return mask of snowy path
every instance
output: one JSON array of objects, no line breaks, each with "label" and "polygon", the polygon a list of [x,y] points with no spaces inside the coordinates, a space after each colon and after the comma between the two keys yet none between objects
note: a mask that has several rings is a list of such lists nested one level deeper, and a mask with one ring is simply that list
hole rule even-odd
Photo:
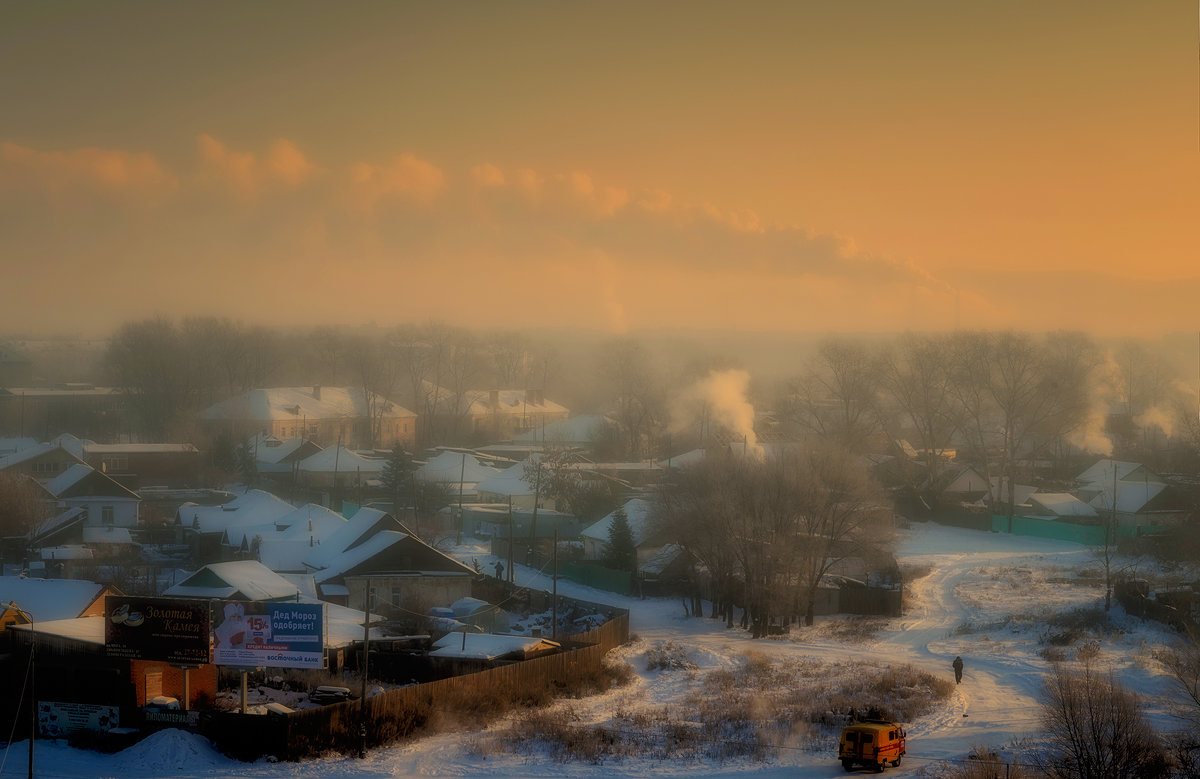
[{"label": "snowy path", "polygon": [[[631,609],[631,631],[649,643],[671,641],[687,647],[701,671],[738,664],[748,652],[776,658],[803,657],[834,661],[858,658],[877,664],[910,664],[951,679],[950,660],[960,653],[967,664],[963,683],[944,708],[909,725],[909,753],[901,767],[888,769],[887,776],[913,775],[932,761],[961,758],[975,745],[1002,745],[1037,728],[1038,698],[1046,665],[1029,633],[957,633],[955,629],[966,620],[989,622],[1022,606],[1094,605],[1099,589],[1046,586],[1046,570],[1075,568],[1091,562],[1091,550],[1070,543],[999,535],[928,525],[916,525],[906,532],[897,557],[903,566],[928,567],[931,573],[909,585],[909,614],[889,622],[875,636],[859,643],[847,643],[820,632],[802,632],[799,638],[754,641],[742,630],[725,630],[722,621],[686,617],[680,600],[629,598],[559,580],[561,594]],[[176,731],[167,731],[118,756],[99,755],[48,742],[38,742],[39,777],[83,776],[134,779],[159,776],[272,778],[445,776],[556,777],[634,776],[687,777],[846,777],[833,753],[834,745],[819,754],[788,748],[763,763],[742,759],[724,763],[684,761],[624,760],[601,764],[557,763],[547,756],[516,756],[488,749],[489,732],[448,733],[372,751],[364,761],[334,757],[297,764],[237,763],[214,753],[202,740]],[[679,707],[697,684],[687,672],[645,672],[640,670],[631,684],[605,694],[566,703],[579,723],[607,721],[618,708]],[[1163,686],[1161,677],[1127,657],[1119,657],[1124,682],[1147,692]],[[1014,586],[1009,578],[989,579],[986,571],[1039,571],[1041,588]],[[1153,627],[1136,626],[1136,632],[1111,652],[1130,654],[1132,642],[1166,640]],[[2,776],[25,775],[25,741],[11,748]],[[519,584],[550,590],[551,579],[543,573],[517,565]],[[476,556],[486,571],[494,559],[479,548],[461,548],[458,553],[467,561]]]}]

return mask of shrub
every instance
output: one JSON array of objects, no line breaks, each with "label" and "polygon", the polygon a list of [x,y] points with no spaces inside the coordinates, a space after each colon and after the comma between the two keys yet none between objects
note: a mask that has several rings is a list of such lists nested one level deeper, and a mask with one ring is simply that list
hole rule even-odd
[{"label": "shrub", "polygon": [[695,670],[697,666],[688,658],[688,649],[672,641],[660,642],[648,649],[645,654],[647,670],[670,669]]}]

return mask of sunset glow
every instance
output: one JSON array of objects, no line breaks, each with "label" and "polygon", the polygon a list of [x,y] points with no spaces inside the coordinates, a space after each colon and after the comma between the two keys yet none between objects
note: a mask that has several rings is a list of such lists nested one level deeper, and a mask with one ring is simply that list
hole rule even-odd
[{"label": "sunset glow", "polygon": [[502,304],[505,327],[567,326],[617,332],[664,328],[812,331],[944,330],[959,327],[1075,328],[1135,335],[1195,330],[1194,300],[1200,297],[1200,180],[1196,8],[1169,2],[798,3],[160,4],[27,3],[8,7],[0,31],[0,332],[104,333],[134,316],[211,314],[271,325],[394,323],[434,318],[469,326],[493,325]]}]

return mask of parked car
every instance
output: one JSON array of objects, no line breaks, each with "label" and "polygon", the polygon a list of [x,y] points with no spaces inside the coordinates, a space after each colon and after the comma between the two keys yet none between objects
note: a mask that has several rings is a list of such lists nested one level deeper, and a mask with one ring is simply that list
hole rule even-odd
[{"label": "parked car", "polygon": [[857,765],[873,768],[878,772],[882,772],[889,762],[893,766],[900,766],[902,756],[906,753],[906,733],[900,724],[884,720],[869,720],[850,723],[842,731],[839,748],[839,758],[845,771],[851,771]]},{"label": "parked car", "polygon": [[310,693],[309,698],[311,702],[323,705],[347,701],[350,699],[350,692],[349,688],[336,686],[318,686]]}]

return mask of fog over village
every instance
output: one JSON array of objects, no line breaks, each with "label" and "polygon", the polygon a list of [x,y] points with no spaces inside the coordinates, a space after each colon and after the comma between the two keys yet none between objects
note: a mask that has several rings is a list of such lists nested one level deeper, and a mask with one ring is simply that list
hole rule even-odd
[{"label": "fog over village", "polygon": [[0,10],[0,446],[0,777],[804,776],[874,773],[942,779],[1200,777],[1200,289],[1200,78],[1196,8],[1168,2],[653,3],[89,3],[55,0]]}]

